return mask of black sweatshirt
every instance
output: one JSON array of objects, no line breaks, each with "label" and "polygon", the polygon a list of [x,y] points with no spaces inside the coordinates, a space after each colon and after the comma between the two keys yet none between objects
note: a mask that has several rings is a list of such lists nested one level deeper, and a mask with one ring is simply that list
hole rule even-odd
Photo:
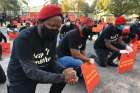
[{"label": "black sweatshirt", "polygon": [[55,72],[52,70],[58,70],[56,71],[62,72],[65,68],[59,64],[56,60],[55,56],[56,52],[56,46],[57,38],[51,41],[42,41],[42,40],[39,36],[37,31],[37,27],[31,27],[33,28],[26,29],[26,31],[21,32],[19,36],[17,37],[13,43],[12,53],[11,55],[10,62],[9,62],[7,74],[8,74],[8,78],[11,84],[15,84],[22,83],[27,81],[27,82],[31,80],[35,81],[39,83],[62,83],[66,80],[64,80],[64,75],[62,74],[56,74],[59,73],[55,71]]}]

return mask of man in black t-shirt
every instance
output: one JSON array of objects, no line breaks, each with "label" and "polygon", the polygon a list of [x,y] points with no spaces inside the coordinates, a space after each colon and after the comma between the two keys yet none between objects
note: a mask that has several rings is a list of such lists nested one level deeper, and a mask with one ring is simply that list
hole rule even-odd
[{"label": "man in black t-shirt", "polygon": [[67,32],[68,32],[76,28],[76,25],[69,20],[66,22],[65,23],[61,28],[60,31],[60,39],[63,39]]},{"label": "man in black t-shirt", "polygon": [[90,58],[87,57],[85,51],[86,46],[86,42],[88,38],[89,33],[90,34],[89,32],[91,32],[91,27],[92,25],[90,21],[88,20],[84,20],[86,21],[82,23],[79,28],[77,28],[73,30],[69,31],[59,44],[57,48],[57,53],[59,58],[59,62],[66,67],[72,67],[76,69],[79,69],[82,63],[83,65],[83,62],[90,62]]},{"label": "man in black t-shirt", "polygon": [[[119,17],[117,17],[115,23],[115,25],[110,24],[103,30],[101,34],[95,42],[94,47],[96,54],[98,58],[98,61],[97,62],[100,66],[105,67],[107,66],[105,65],[116,66],[118,65],[113,63],[113,59],[114,59],[120,55],[120,53],[128,53],[133,50],[132,49],[132,48],[124,43],[122,40],[122,33],[124,26],[126,22],[126,19],[122,16]],[[125,50],[126,49],[128,50]]]},{"label": "man in black t-shirt", "polygon": [[39,83],[52,83],[52,85],[49,93],[61,93],[66,83],[70,84],[74,84],[77,83],[78,79],[76,72],[73,68],[66,68],[57,62],[56,61],[56,56],[55,58],[56,50],[55,52],[57,39],[58,30],[60,27],[62,23],[62,13],[61,8],[57,5],[53,4],[49,4],[51,5],[44,6],[39,13],[38,18],[39,23],[37,26],[24,30],[28,30],[26,31],[22,31],[18,37],[14,40],[13,45],[12,52],[9,64],[8,63],[8,68],[7,72],[8,78],[10,84],[8,86],[8,93],[35,93],[36,85]]}]

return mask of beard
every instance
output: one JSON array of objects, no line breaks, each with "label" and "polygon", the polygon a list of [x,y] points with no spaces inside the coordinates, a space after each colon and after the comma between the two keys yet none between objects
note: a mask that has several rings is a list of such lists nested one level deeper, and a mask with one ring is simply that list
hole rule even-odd
[{"label": "beard", "polygon": [[57,38],[57,37],[59,30],[49,29],[45,26],[43,24],[42,28],[41,26],[40,35],[43,40],[51,41]]}]

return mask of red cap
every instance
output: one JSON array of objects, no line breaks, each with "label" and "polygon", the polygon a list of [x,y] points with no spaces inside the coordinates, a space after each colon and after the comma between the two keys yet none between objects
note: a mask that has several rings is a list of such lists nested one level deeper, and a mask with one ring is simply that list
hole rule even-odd
[{"label": "red cap", "polygon": [[41,20],[47,19],[51,17],[58,16],[62,16],[62,9],[60,8],[61,7],[55,4],[50,4],[48,5],[43,7],[40,11],[38,15],[38,19]]},{"label": "red cap", "polygon": [[125,24],[126,22],[126,21],[125,17],[121,16],[119,17],[117,17],[115,23],[117,25]]}]

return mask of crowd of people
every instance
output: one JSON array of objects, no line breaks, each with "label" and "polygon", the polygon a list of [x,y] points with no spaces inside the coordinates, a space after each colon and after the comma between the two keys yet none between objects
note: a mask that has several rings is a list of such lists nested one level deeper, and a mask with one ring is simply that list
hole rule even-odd
[{"label": "crowd of people", "polygon": [[[97,40],[93,43],[93,47],[95,51],[95,55],[94,58],[97,64],[102,67],[110,66],[117,67],[119,63],[114,63],[114,59],[118,58],[119,60],[121,54],[128,53],[132,52],[134,50],[131,47],[130,43],[134,41],[140,39],[140,17],[135,24],[131,25],[127,25],[127,19],[123,16],[116,17],[115,23],[105,23],[104,21],[100,21],[99,24],[103,24],[100,30],[102,31],[95,31],[95,27],[97,27],[97,24],[92,18],[86,17],[82,20],[71,21],[70,19],[64,17],[61,9],[59,6],[52,4],[45,6],[41,9],[37,18],[38,20],[36,25],[31,26],[30,22],[26,22],[26,25],[20,28],[19,31],[20,33],[18,37],[13,41],[13,45],[10,60],[8,65],[7,74],[8,79],[9,83],[8,88],[8,93],[35,93],[37,83],[41,83],[46,84],[51,83],[52,85],[49,93],[61,93],[66,84],[70,84],[72,85],[77,83],[79,78],[82,78],[81,68],[80,68],[82,64],[86,62],[91,64],[91,58],[87,56],[86,49],[86,43],[87,39],[92,40],[92,35],[98,34]],[[0,65],[0,76],[4,76],[0,78],[0,82],[2,79],[3,83],[7,80],[3,70]],[[4,38],[4,42],[8,42],[6,38],[1,32],[0,35],[0,43]],[[16,28],[12,22],[6,27],[10,29],[12,28]],[[0,46],[0,59],[2,56],[2,46]],[[60,39],[57,46],[57,37],[59,33]]]}]

